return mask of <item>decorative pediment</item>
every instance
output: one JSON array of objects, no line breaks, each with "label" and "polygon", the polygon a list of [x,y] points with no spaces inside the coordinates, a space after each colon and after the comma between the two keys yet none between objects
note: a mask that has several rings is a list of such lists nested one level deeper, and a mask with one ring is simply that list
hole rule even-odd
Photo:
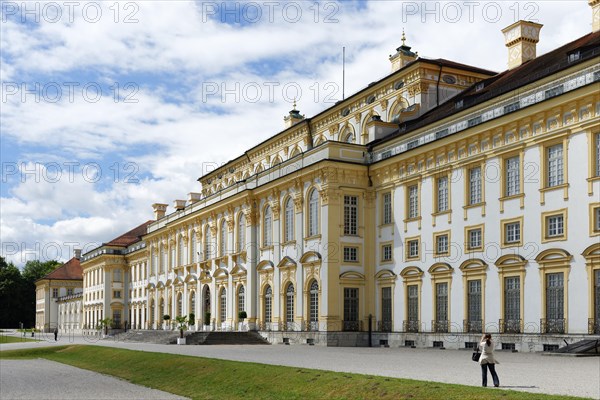
[{"label": "decorative pediment", "polygon": [[488,266],[483,260],[476,258],[473,259],[470,259],[465,261],[461,264],[459,268],[463,273],[474,272],[482,272],[486,270]]},{"label": "decorative pediment", "polygon": [[257,266],[257,270],[260,274],[260,272],[265,272],[270,271],[274,269],[274,263],[268,260],[262,260]]},{"label": "decorative pediment", "polygon": [[375,276],[376,280],[381,281],[394,281],[397,279],[397,275],[392,271],[388,269],[384,269],[376,273]]},{"label": "decorative pediment", "polygon": [[341,282],[348,283],[355,283],[364,284],[365,280],[365,276],[362,274],[358,272],[352,271],[342,273],[339,277]]},{"label": "decorative pediment", "polygon": [[586,248],[582,254],[588,263],[599,263],[600,265],[600,243],[596,243]]},{"label": "decorative pediment", "polygon": [[186,275],[185,281],[186,283],[195,282],[199,279],[198,278],[197,274],[195,274],[191,273]]},{"label": "decorative pediment", "polygon": [[535,259],[538,263],[561,262],[568,262],[572,259],[572,255],[566,251],[561,249],[554,248],[548,249],[541,252],[538,255]]},{"label": "decorative pediment", "polygon": [[173,284],[176,285],[180,285],[184,283],[184,281],[181,276],[178,275],[173,281]]},{"label": "decorative pediment", "polygon": [[414,266],[410,266],[405,268],[401,271],[400,276],[404,278],[415,277],[421,278],[422,277],[424,273],[420,268]]},{"label": "decorative pediment", "polygon": [[214,271],[213,275],[215,279],[222,279],[227,278],[229,274],[227,270],[224,268],[218,268]]},{"label": "decorative pediment", "polygon": [[506,254],[497,259],[495,263],[496,266],[501,269],[511,268],[524,268],[528,261],[523,257],[519,255],[515,254]]},{"label": "decorative pediment", "polygon": [[297,265],[297,263],[292,259],[288,256],[286,256],[278,263],[277,268],[280,269],[295,268]]},{"label": "decorative pediment", "polygon": [[165,283],[161,281],[159,281],[156,286],[157,289],[161,289],[165,287]]},{"label": "decorative pediment", "polygon": [[450,275],[454,272],[454,268],[449,265],[450,264],[440,262],[434,264],[429,268],[428,273],[432,275]]},{"label": "decorative pediment", "polygon": [[147,284],[146,289],[155,289],[156,287],[157,286],[153,283],[148,283],[148,286]]},{"label": "decorative pediment", "polygon": [[242,265],[238,263],[237,262],[231,272],[231,275],[236,276],[242,276],[247,274],[247,272],[246,268]]},{"label": "decorative pediment", "polygon": [[303,254],[300,259],[300,263],[303,264],[308,264],[321,263],[322,259],[322,257],[320,253],[313,251],[308,251]]}]

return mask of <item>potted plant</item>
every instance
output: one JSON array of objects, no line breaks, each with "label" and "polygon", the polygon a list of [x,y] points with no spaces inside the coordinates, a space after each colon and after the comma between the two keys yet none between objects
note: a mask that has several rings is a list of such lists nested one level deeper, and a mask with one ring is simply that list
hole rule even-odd
[{"label": "potted plant", "polygon": [[104,332],[104,336],[107,336],[108,334],[108,330],[109,326],[111,326],[113,322],[111,318],[105,318],[101,320],[100,319],[99,324],[100,328],[103,328]]},{"label": "potted plant", "polygon": [[238,330],[241,331],[243,330],[244,324],[244,319],[248,318],[247,317],[247,313],[244,311],[240,311],[238,314],[238,321],[239,319],[238,326]]},{"label": "potted plant", "polygon": [[175,319],[177,326],[177,330],[178,328],[180,332],[180,336],[177,340],[177,344],[180,345],[185,345],[186,343],[186,339],[184,336],[184,330],[186,330],[188,326],[188,317],[186,316],[177,316]]},{"label": "potted plant", "polygon": [[163,320],[165,321],[165,325],[168,327],[169,326],[169,322],[171,318],[170,315],[166,314],[164,315],[163,316]]},{"label": "potted plant", "polygon": [[204,317],[204,329],[205,331],[209,331],[210,329],[211,317],[211,313],[209,312],[205,312]]}]

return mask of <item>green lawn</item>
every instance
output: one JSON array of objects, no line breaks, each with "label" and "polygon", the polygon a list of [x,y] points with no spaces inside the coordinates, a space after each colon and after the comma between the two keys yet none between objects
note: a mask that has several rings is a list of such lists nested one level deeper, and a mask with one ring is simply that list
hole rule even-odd
[{"label": "green lawn", "polygon": [[22,336],[16,336],[0,335],[0,344],[14,343],[21,342],[25,342],[36,341],[29,338],[26,338]]},{"label": "green lawn", "polygon": [[[0,352],[0,358],[20,359],[43,358],[125,379],[133,383],[196,399],[355,399],[379,399],[383,400],[410,399],[531,399],[533,395],[522,392],[420,381],[324,371],[220,360],[196,357],[136,351],[88,345],[65,346],[5,351]],[[535,399],[576,399],[571,397],[536,395]]]}]

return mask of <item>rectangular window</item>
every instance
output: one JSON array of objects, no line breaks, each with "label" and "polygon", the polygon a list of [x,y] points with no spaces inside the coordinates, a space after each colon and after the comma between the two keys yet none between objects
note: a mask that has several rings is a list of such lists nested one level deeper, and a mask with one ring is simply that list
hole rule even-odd
[{"label": "rectangular window", "polygon": [[68,288],[67,291],[67,296],[69,296],[73,295],[74,291],[73,293],[73,288]]},{"label": "rectangular window", "polygon": [[546,217],[546,237],[559,237],[564,235],[564,225],[563,214]]},{"label": "rectangular window", "polygon": [[505,160],[506,169],[505,174],[505,179],[506,185],[505,192],[505,196],[511,196],[520,194],[520,160],[519,155]]},{"label": "rectangular window", "polygon": [[440,255],[447,254],[449,251],[449,239],[447,234],[442,235],[436,236],[435,242],[436,248],[436,255]]},{"label": "rectangular window", "polygon": [[594,221],[594,231],[596,232],[600,232],[600,207],[598,207],[593,209],[594,213],[594,217],[593,215]]},{"label": "rectangular window", "polygon": [[113,322],[114,326],[119,327],[121,326],[121,310],[113,310]]},{"label": "rectangular window", "polygon": [[482,188],[481,171],[481,167],[477,167],[469,169],[469,204],[472,205],[478,204],[482,202]]},{"label": "rectangular window", "polygon": [[119,290],[115,290],[113,293],[113,298],[121,298],[121,291]]},{"label": "rectangular window", "polygon": [[504,323],[503,332],[508,333],[520,333],[520,327],[520,276],[514,276],[504,278]]},{"label": "rectangular window", "polygon": [[600,133],[596,133],[598,134],[595,134],[595,176],[600,177]]},{"label": "rectangular window", "polygon": [[409,219],[413,218],[417,218],[419,214],[418,203],[418,185],[413,185],[408,188],[408,217]]},{"label": "rectangular window", "polygon": [[448,176],[442,177],[437,179],[437,212],[444,212],[449,209],[448,198]]},{"label": "rectangular window", "polygon": [[357,252],[358,254],[358,248],[356,247],[344,247],[343,249],[343,253],[344,261],[347,262],[356,262],[358,261],[358,257]]},{"label": "rectangular window", "polygon": [[122,270],[120,269],[116,269],[114,270],[113,281],[116,282],[121,282],[122,280]]},{"label": "rectangular window", "polygon": [[505,243],[516,243],[520,242],[521,238],[521,235],[520,222],[512,222],[514,223],[510,223],[506,224],[505,229]]},{"label": "rectangular window", "polygon": [[467,300],[468,316],[468,332],[481,332],[482,328],[482,291],[481,280],[468,280],[468,296]]},{"label": "rectangular window", "polygon": [[418,285],[407,285],[407,325],[405,330],[409,332],[418,332],[419,324],[419,300]]},{"label": "rectangular window", "polygon": [[52,297],[54,298],[58,298],[59,296],[59,289],[57,288],[53,288],[52,291]]},{"label": "rectangular window", "polygon": [[418,258],[419,256],[419,240],[417,239],[415,240],[411,240],[407,242],[407,258]]},{"label": "rectangular window", "polygon": [[448,282],[436,283],[436,326],[435,332],[448,332]]},{"label": "rectangular window", "polygon": [[382,261],[392,261],[392,246],[391,244],[387,244],[382,246]]},{"label": "rectangular window", "polygon": [[383,224],[391,224],[392,222],[392,196],[390,192],[383,194]]},{"label": "rectangular window", "polygon": [[470,250],[474,249],[478,249],[482,247],[482,229],[480,228],[475,228],[477,229],[472,229],[467,231],[468,233],[468,249]]},{"label": "rectangular window", "polygon": [[564,276],[562,272],[560,273],[551,273],[546,275],[546,320],[545,333],[564,333],[565,324],[564,315]]},{"label": "rectangular window", "polygon": [[360,327],[359,324],[359,313],[358,292],[358,288],[344,288],[344,324],[343,328],[347,331],[358,331]]},{"label": "rectangular window", "polygon": [[563,144],[559,144],[547,148],[547,186],[550,187],[558,186],[563,184]]},{"label": "rectangular window", "polygon": [[392,292],[391,287],[385,287],[381,289],[382,291],[382,322],[392,322]]},{"label": "rectangular window", "polygon": [[357,235],[358,217],[358,196],[344,196],[344,235]]}]

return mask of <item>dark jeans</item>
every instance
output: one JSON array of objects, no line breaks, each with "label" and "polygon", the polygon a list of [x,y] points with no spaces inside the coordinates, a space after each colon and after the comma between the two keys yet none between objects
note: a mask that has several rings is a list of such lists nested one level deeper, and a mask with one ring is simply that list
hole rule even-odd
[{"label": "dark jeans", "polygon": [[499,386],[499,379],[497,374],[495,370],[495,364],[484,363],[486,364],[481,364],[482,378],[482,386],[487,386],[487,369],[489,368],[490,372],[492,376],[493,380],[495,386]]}]

